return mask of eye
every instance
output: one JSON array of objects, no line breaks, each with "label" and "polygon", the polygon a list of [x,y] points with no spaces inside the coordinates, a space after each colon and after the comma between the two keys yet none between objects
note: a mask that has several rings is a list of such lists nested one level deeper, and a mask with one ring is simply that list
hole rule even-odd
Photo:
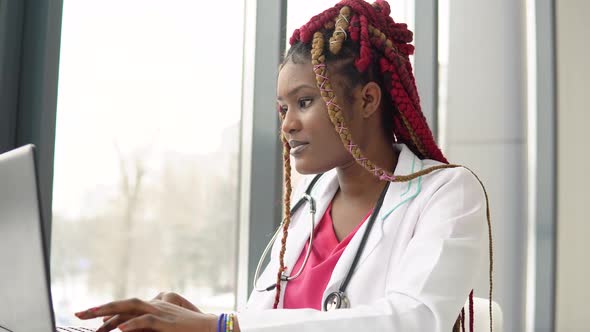
[{"label": "eye", "polygon": [[298,100],[299,106],[301,109],[308,108],[311,104],[313,100],[312,98],[302,98]]},{"label": "eye", "polygon": [[284,115],[287,111],[287,106],[284,106],[277,104],[277,110],[280,115]]}]

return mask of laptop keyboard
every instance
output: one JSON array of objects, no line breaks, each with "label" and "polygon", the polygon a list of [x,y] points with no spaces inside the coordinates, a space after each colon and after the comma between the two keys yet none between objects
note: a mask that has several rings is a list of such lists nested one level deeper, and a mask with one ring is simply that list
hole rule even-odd
[{"label": "laptop keyboard", "polygon": [[82,327],[57,327],[56,330],[56,332],[95,332],[95,329],[91,329]]}]

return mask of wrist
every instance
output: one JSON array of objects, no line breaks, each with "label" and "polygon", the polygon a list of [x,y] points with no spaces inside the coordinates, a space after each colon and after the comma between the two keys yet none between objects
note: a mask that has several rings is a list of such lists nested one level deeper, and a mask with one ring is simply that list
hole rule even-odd
[{"label": "wrist", "polygon": [[238,318],[236,314],[235,313],[233,317],[234,321],[234,332],[240,332],[240,326],[239,328]]},{"label": "wrist", "polygon": [[[236,332],[240,332],[240,329],[236,313],[235,315],[234,313],[231,314],[222,314],[218,316],[216,315],[212,315],[208,330],[211,332],[224,332],[229,331]],[[231,323],[229,322],[231,318]]]},{"label": "wrist", "polygon": [[207,320],[209,321],[208,328],[208,332],[218,332],[218,324],[220,317],[220,315],[211,314],[207,316],[211,317]]}]

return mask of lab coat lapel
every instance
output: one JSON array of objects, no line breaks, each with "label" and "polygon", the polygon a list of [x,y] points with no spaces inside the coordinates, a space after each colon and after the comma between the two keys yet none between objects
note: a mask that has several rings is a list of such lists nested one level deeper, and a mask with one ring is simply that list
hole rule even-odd
[{"label": "lab coat lapel", "polygon": [[[358,269],[381,241],[384,234],[384,224],[396,221],[392,217],[404,204],[416,195],[419,190],[419,182],[417,179],[410,182],[392,182],[389,187],[380,210],[369,235],[356,267]],[[360,227],[343,252],[333,271],[332,275],[324,293],[323,300],[330,293],[338,290],[341,284],[348,273],[361,242],[363,235],[366,231],[369,219]],[[415,172],[421,169],[422,163],[420,159],[413,154],[408,147],[400,143],[396,148],[401,149],[397,166],[393,175],[407,175]]]}]

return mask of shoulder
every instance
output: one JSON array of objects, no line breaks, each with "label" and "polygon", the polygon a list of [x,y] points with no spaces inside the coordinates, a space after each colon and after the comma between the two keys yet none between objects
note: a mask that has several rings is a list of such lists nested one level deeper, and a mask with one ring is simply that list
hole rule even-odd
[{"label": "shoulder", "polygon": [[[459,225],[463,229],[470,229],[475,233],[481,233],[484,225],[487,203],[484,192],[484,188],[474,173],[466,167],[460,166],[459,167],[447,168],[436,170],[423,176],[422,183],[422,190],[412,205],[418,219],[417,231],[421,226],[432,224],[440,225],[447,224],[454,229]],[[424,164],[423,170],[444,164],[431,160],[423,160]]]},{"label": "shoulder", "polygon": [[[475,173],[470,169],[461,165],[456,165],[453,167],[438,169],[423,175],[423,191],[433,193],[441,190],[459,192],[469,195],[483,194],[483,185],[480,181]],[[422,170],[424,171],[446,165],[444,164],[430,159],[422,160]]]},{"label": "shoulder", "polygon": [[[459,191],[463,190],[470,193],[482,192],[479,182],[475,175],[468,169],[462,166],[458,167],[454,167],[431,159],[421,159],[409,148],[404,144],[396,144],[395,147],[399,152],[398,164],[394,174],[398,176],[415,174],[419,172],[420,176],[411,181],[410,190],[414,187],[416,195],[411,196],[419,199],[423,199],[441,189],[453,188]],[[447,166],[450,168],[442,168]]]}]

